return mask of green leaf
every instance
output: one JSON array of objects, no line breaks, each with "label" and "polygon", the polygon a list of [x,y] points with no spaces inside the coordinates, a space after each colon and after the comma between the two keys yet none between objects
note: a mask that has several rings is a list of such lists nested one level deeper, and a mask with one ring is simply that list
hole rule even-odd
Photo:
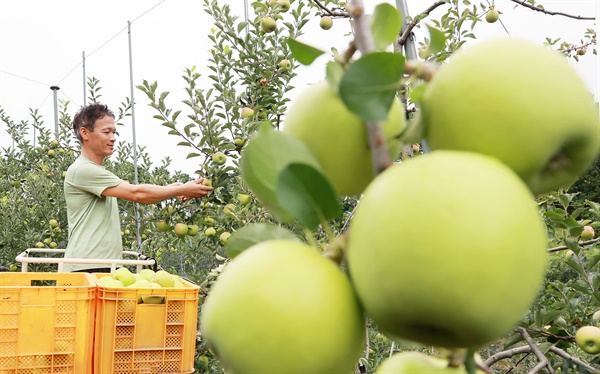
[{"label": "green leaf", "polygon": [[307,164],[320,171],[320,165],[309,149],[298,139],[289,134],[274,130],[269,123],[264,123],[248,143],[242,152],[240,164],[241,175],[257,197],[274,216],[281,221],[289,221],[293,218],[287,210],[281,206],[276,194],[279,175],[286,166],[291,163]]},{"label": "green leaf", "polygon": [[287,40],[288,46],[289,46],[293,57],[300,63],[304,65],[310,65],[317,58],[321,55],[325,53],[324,51],[297,41],[297,40],[291,38]]},{"label": "green leaf", "polygon": [[326,78],[328,83],[330,87],[335,93],[339,93],[339,86],[344,74],[344,70],[343,66],[339,63],[334,61],[329,61],[326,66]]},{"label": "green leaf", "polygon": [[291,231],[271,223],[255,223],[243,227],[233,233],[226,242],[225,250],[228,257],[233,258],[243,251],[252,246],[261,242],[274,239],[283,239],[296,241],[300,241],[298,237]]},{"label": "green leaf", "polygon": [[446,43],[446,37],[444,33],[440,30],[432,26],[427,25],[430,35],[430,41],[429,48],[432,54],[435,54],[445,49],[444,48]]},{"label": "green leaf", "polygon": [[246,22],[240,22],[237,27],[237,30],[238,34],[241,34],[242,30],[249,24]]},{"label": "green leaf", "polygon": [[402,19],[399,10],[394,6],[388,3],[382,3],[377,5],[374,11],[371,21],[371,29],[376,49],[380,51],[384,50],[398,38],[402,27]]},{"label": "green leaf", "polygon": [[564,238],[564,242],[567,247],[572,250],[575,254],[579,254],[580,250],[580,245],[579,247],[578,241],[572,238]]},{"label": "green leaf", "polygon": [[340,83],[339,92],[341,98],[350,111],[366,121],[381,121],[386,120],[402,78],[405,59],[401,55],[389,52],[375,52],[363,56],[351,65],[345,73]]},{"label": "green leaf", "polygon": [[279,176],[277,191],[277,196],[281,205],[295,217],[303,226],[313,230],[321,223],[329,219],[337,218],[341,212],[341,207],[337,199],[337,196],[332,187],[324,176],[317,170],[310,165],[293,163],[287,165],[282,171]]}]

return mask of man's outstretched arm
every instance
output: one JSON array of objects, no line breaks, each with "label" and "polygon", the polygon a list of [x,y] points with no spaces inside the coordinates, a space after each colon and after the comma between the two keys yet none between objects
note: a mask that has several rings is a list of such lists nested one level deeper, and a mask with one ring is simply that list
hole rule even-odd
[{"label": "man's outstretched arm", "polygon": [[196,198],[205,196],[210,191],[214,188],[202,185],[202,179],[199,179],[185,183],[177,183],[164,186],[149,184],[145,184],[133,185],[125,181],[116,186],[105,189],[102,194],[105,196],[109,196],[124,199],[135,202],[146,204],[150,204],[174,197],[184,196],[187,198]]}]

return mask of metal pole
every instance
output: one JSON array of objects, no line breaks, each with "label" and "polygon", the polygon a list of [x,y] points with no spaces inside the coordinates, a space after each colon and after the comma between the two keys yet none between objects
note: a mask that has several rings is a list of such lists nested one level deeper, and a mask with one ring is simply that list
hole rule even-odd
[{"label": "metal pole", "polygon": [[83,106],[86,106],[86,91],[87,93],[86,86],[86,81],[87,77],[86,77],[85,58],[85,51],[83,51],[82,53],[82,57],[83,77]]},{"label": "metal pole", "polygon": [[[406,40],[404,47],[405,55],[408,60],[417,61],[417,53],[414,38],[411,34]],[[400,11],[403,19],[406,19],[409,15],[407,0],[396,0],[396,6]],[[421,145],[424,153],[430,152],[430,149],[425,139],[421,139]],[[405,30],[407,26],[403,21],[402,34]],[[410,152],[412,153],[412,149]]]},{"label": "metal pole", "polygon": [[[135,124],[135,109],[134,91],[133,74],[132,53],[131,30],[131,22],[127,20],[128,32],[129,56],[130,84],[131,98],[132,125],[133,145],[134,180],[135,184],[138,184],[137,151],[136,137]],[[141,246],[140,221],[139,207],[139,203],[135,203],[136,234],[137,238],[138,246]]]},{"label": "metal pole", "polygon": [[[244,0],[244,10],[245,22],[248,22],[248,0]],[[246,28],[246,32],[248,35],[248,27],[249,27],[247,23]]]},{"label": "metal pole", "polygon": [[[404,48],[407,59],[412,60],[416,60],[417,56],[415,44],[413,36],[409,36],[404,44]],[[403,19],[406,19],[409,15],[408,7],[406,1],[407,0],[396,0],[396,6],[400,11]],[[407,26],[403,21],[402,34],[405,30]]]},{"label": "metal pole", "polygon": [[57,96],[57,92],[60,88],[57,86],[51,86],[50,88],[53,92],[54,108],[55,128],[55,139],[58,139],[58,113]]}]

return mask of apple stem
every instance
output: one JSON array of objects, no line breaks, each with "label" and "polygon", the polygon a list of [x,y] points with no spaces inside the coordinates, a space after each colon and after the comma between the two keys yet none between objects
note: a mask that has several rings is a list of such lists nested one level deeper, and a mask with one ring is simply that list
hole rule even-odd
[{"label": "apple stem", "polygon": [[[380,121],[367,121],[366,126],[369,142],[369,148],[371,152],[371,159],[374,175],[376,176],[392,165],[392,161],[387,151],[386,143],[382,127]],[[354,21],[355,45],[363,56],[375,50],[375,44],[371,32],[369,23],[365,16],[364,8],[362,0],[351,0],[350,4],[350,13]]]},{"label": "apple stem", "polygon": [[441,65],[433,63],[410,60],[405,61],[404,69],[405,73],[427,82],[431,81],[433,77]]}]

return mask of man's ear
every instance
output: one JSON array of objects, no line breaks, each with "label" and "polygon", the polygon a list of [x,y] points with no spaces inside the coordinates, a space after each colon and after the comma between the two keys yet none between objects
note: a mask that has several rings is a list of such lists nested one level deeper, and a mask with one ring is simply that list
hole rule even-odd
[{"label": "man's ear", "polygon": [[82,126],[79,130],[81,136],[83,140],[87,140],[88,139],[89,129],[86,129],[88,128]]}]

